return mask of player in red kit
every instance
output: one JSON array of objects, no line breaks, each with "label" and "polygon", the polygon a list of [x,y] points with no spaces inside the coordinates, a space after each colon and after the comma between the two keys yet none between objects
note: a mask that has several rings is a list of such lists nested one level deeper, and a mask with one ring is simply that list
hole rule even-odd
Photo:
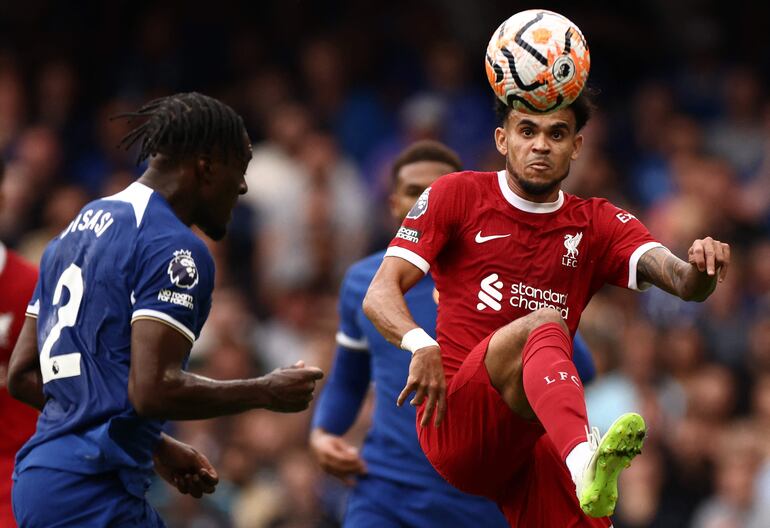
[{"label": "player in red kit", "polygon": [[[593,294],[606,283],[639,291],[653,284],[686,300],[705,300],[725,275],[729,262],[729,246],[708,237],[693,242],[686,263],[661,246],[635,216],[602,199],[583,199],[561,192],[560,182],[567,177],[571,161],[578,157],[583,139],[579,132],[590,116],[591,105],[584,95],[569,107],[546,115],[523,114],[499,104],[500,125],[495,131],[496,148],[506,158],[506,169],[496,173],[464,172],[445,175],[428,188],[404,221],[367,293],[363,306],[367,315],[388,340],[413,353],[408,380],[399,398],[399,405],[414,391],[420,444],[437,471],[459,489],[496,500],[512,527],[608,527],[616,503],[618,474],[641,449],[646,430],[642,417],[633,413],[621,416],[601,439],[589,430],[582,386],[572,360],[571,339],[577,329],[581,314]],[[430,269],[440,293],[436,342],[414,323],[402,295]]]},{"label": "player in red kit", "polygon": [[[12,512],[11,499],[12,476],[16,452],[35,431],[37,412],[32,408],[14,399],[9,395],[6,385],[8,362],[24,321],[26,308],[34,290],[37,279],[37,270],[7,248],[0,241],[0,421],[3,431],[0,435],[0,526],[7,527],[16,526]],[[0,208],[2,208],[2,184],[4,169],[0,161]]]}]

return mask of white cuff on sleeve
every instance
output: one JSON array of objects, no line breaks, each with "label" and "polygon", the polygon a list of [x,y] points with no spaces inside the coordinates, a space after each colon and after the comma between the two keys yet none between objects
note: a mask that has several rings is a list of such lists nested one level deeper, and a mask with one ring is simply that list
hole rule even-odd
[{"label": "white cuff on sleeve", "polygon": [[38,298],[34,303],[29,305],[26,309],[26,315],[34,317],[37,317],[39,314],[40,302]]},{"label": "white cuff on sleeve", "polygon": [[430,268],[430,264],[422,257],[413,251],[397,246],[392,246],[387,249],[384,257],[399,257],[409,262],[417,267],[425,274],[427,274]]},{"label": "white cuff on sleeve", "polygon": [[140,309],[133,312],[131,323],[139,319],[154,319],[166,324],[180,332],[189,340],[194,343],[195,339],[194,333],[185,325],[173,317],[165,313],[156,310],[146,309]]},{"label": "white cuff on sleeve", "polygon": [[638,291],[643,291],[648,289],[653,285],[646,282],[637,283],[637,266],[640,259],[647,251],[658,247],[667,248],[658,242],[648,242],[640,246],[634,251],[629,259],[628,289]]},{"label": "white cuff on sleeve", "polygon": [[336,340],[337,344],[344,347],[349,349],[363,352],[368,351],[369,347],[368,342],[366,338],[356,339],[351,337],[347,335],[341,331],[338,331],[336,335]]}]

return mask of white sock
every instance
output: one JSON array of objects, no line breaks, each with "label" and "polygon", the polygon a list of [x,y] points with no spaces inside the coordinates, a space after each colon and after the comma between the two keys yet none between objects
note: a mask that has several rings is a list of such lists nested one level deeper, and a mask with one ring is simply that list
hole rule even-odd
[{"label": "white sock", "polygon": [[588,442],[584,441],[573,448],[566,458],[566,464],[573,480],[577,485],[578,479],[582,479],[582,475],[589,460],[593,453]]}]

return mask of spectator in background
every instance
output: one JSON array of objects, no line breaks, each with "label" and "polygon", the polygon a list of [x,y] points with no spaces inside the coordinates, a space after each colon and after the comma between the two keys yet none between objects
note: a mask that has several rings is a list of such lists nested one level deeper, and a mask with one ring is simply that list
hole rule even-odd
[{"label": "spectator in background", "polygon": [[755,172],[763,159],[766,139],[762,113],[757,110],[762,107],[763,87],[760,79],[755,71],[745,66],[735,66],[720,77],[724,104],[724,113],[707,130],[706,142],[710,152],[729,163],[742,178],[747,177]]},{"label": "spectator in background", "polygon": [[49,201],[44,204],[44,209],[42,213],[43,226],[36,230],[27,232],[19,241],[17,250],[30,262],[39,263],[44,250],[49,241],[61,233],[89,200],[87,193],[80,187],[71,185],[52,190]]},{"label": "spectator in background", "polygon": [[661,83],[647,82],[637,89],[633,96],[632,119],[631,123],[624,124],[629,128],[630,141],[622,142],[616,146],[626,158],[633,158],[635,162],[631,172],[632,176],[627,185],[636,203],[646,206],[667,195],[673,190],[668,165],[663,156],[665,141],[660,131],[660,124],[667,122],[673,114],[673,96],[669,87]]},{"label": "spectator in background", "polygon": [[121,140],[132,128],[123,120],[112,119],[115,115],[131,111],[135,106],[128,99],[116,97],[101,104],[96,118],[93,123],[93,140],[91,148],[86,150],[79,159],[74,162],[72,177],[72,182],[83,187],[92,196],[97,195],[106,176],[122,171],[127,171],[137,177],[141,172],[135,161],[136,151],[132,149],[126,150],[117,148]]},{"label": "spectator in background", "polygon": [[36,76],[34,113],[36,121],[50,128],[55,131],[62,143],[65,167],[68,174],[73,173],[73,164],[89,145],[89,123],[87,115],[79,108],[80,84],[80,77],[69,59],[62,57],[57,57],[43,64]]},{"label": "spectator in background", "polygon": [[26,107],[25,86],[19,70],[12,54],[0,52],[0,151],[5,153],[17,138],[26,120]]},{"label": "spectator in background", "polygon": [[753,481],[757,473],[757,465],[760,460],[760,454],[754,433],[744,424],[734,424],[734,427],[726,428],[722,435],[715,437],[717,444],[715,451],[716,474],[715,493],[703,502],[695,512],[691,528],[755,528],[770,526],[770,512],[755,500]]},{"label": "spectator in background", "polygon": [[63,179],[63,158],[62,145],[54,130],[46,126],[33,126],[21,131],[8,166],[6,186],[7,198],[5,210],[0,213],[2,218],[0,232],[7,241],[15,242],[19,240],[22,234],[39,226],[41,212],[49,196],[40,190],[50,189]]},{"label": "spectator in background", "polygon": [[245,179],[254,192],[249,202],[256,212],[258,219],[256,269],[259,278],[258,283],[269,300],[283,291],[290,291],[304,285],[326,284],[339,278],[346,267],[365,251],[369,232],[368,201],[355,166],[342,155],[333,137],[313,130],[307,110],[298,104],[287,104],[275,109],[269,119],[269,140],[255,148]]},{"label": "spectator in background", "polygon": [[248,128],[255,131],[253,140],[255,144],[260,144],[265,140],[265,136],[271,133],[271,118],[276,109],[290,102],[292,95],[291,81],[284,70],[273,68],[260,70],[248,76],[238,87],[239,97],[245,110],[244,117]]},{"label": "spectator in background", "polygon": [[[303,82],[302,99],[307,102],[314,116],[322,127],[332,130],[345,153],[350,156],[358,163],[363,163],[373,148],[392,132],[393,124],[391,116],[385,111],[375,92],[358,78],[355,84],[350,83],[350,58],[344,55],[343,49],[338,43],[338,39],[330,38],[319,38],[311,41],[300,50],[300,66]],[[360,132],[366,130],[365,135]]]}]

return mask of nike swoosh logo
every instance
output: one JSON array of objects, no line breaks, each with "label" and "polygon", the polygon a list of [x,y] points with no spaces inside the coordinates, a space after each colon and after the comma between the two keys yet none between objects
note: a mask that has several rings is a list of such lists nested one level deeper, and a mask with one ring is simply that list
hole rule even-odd
[{"label": "nike swoosh logo", "polygon": [[475,241],[477,243],[483,243],[494,239],[505,238],[510,236],[510,234],[496,235],[483,236],[481,235],[481,231],[480,231],[476,234]]}]

